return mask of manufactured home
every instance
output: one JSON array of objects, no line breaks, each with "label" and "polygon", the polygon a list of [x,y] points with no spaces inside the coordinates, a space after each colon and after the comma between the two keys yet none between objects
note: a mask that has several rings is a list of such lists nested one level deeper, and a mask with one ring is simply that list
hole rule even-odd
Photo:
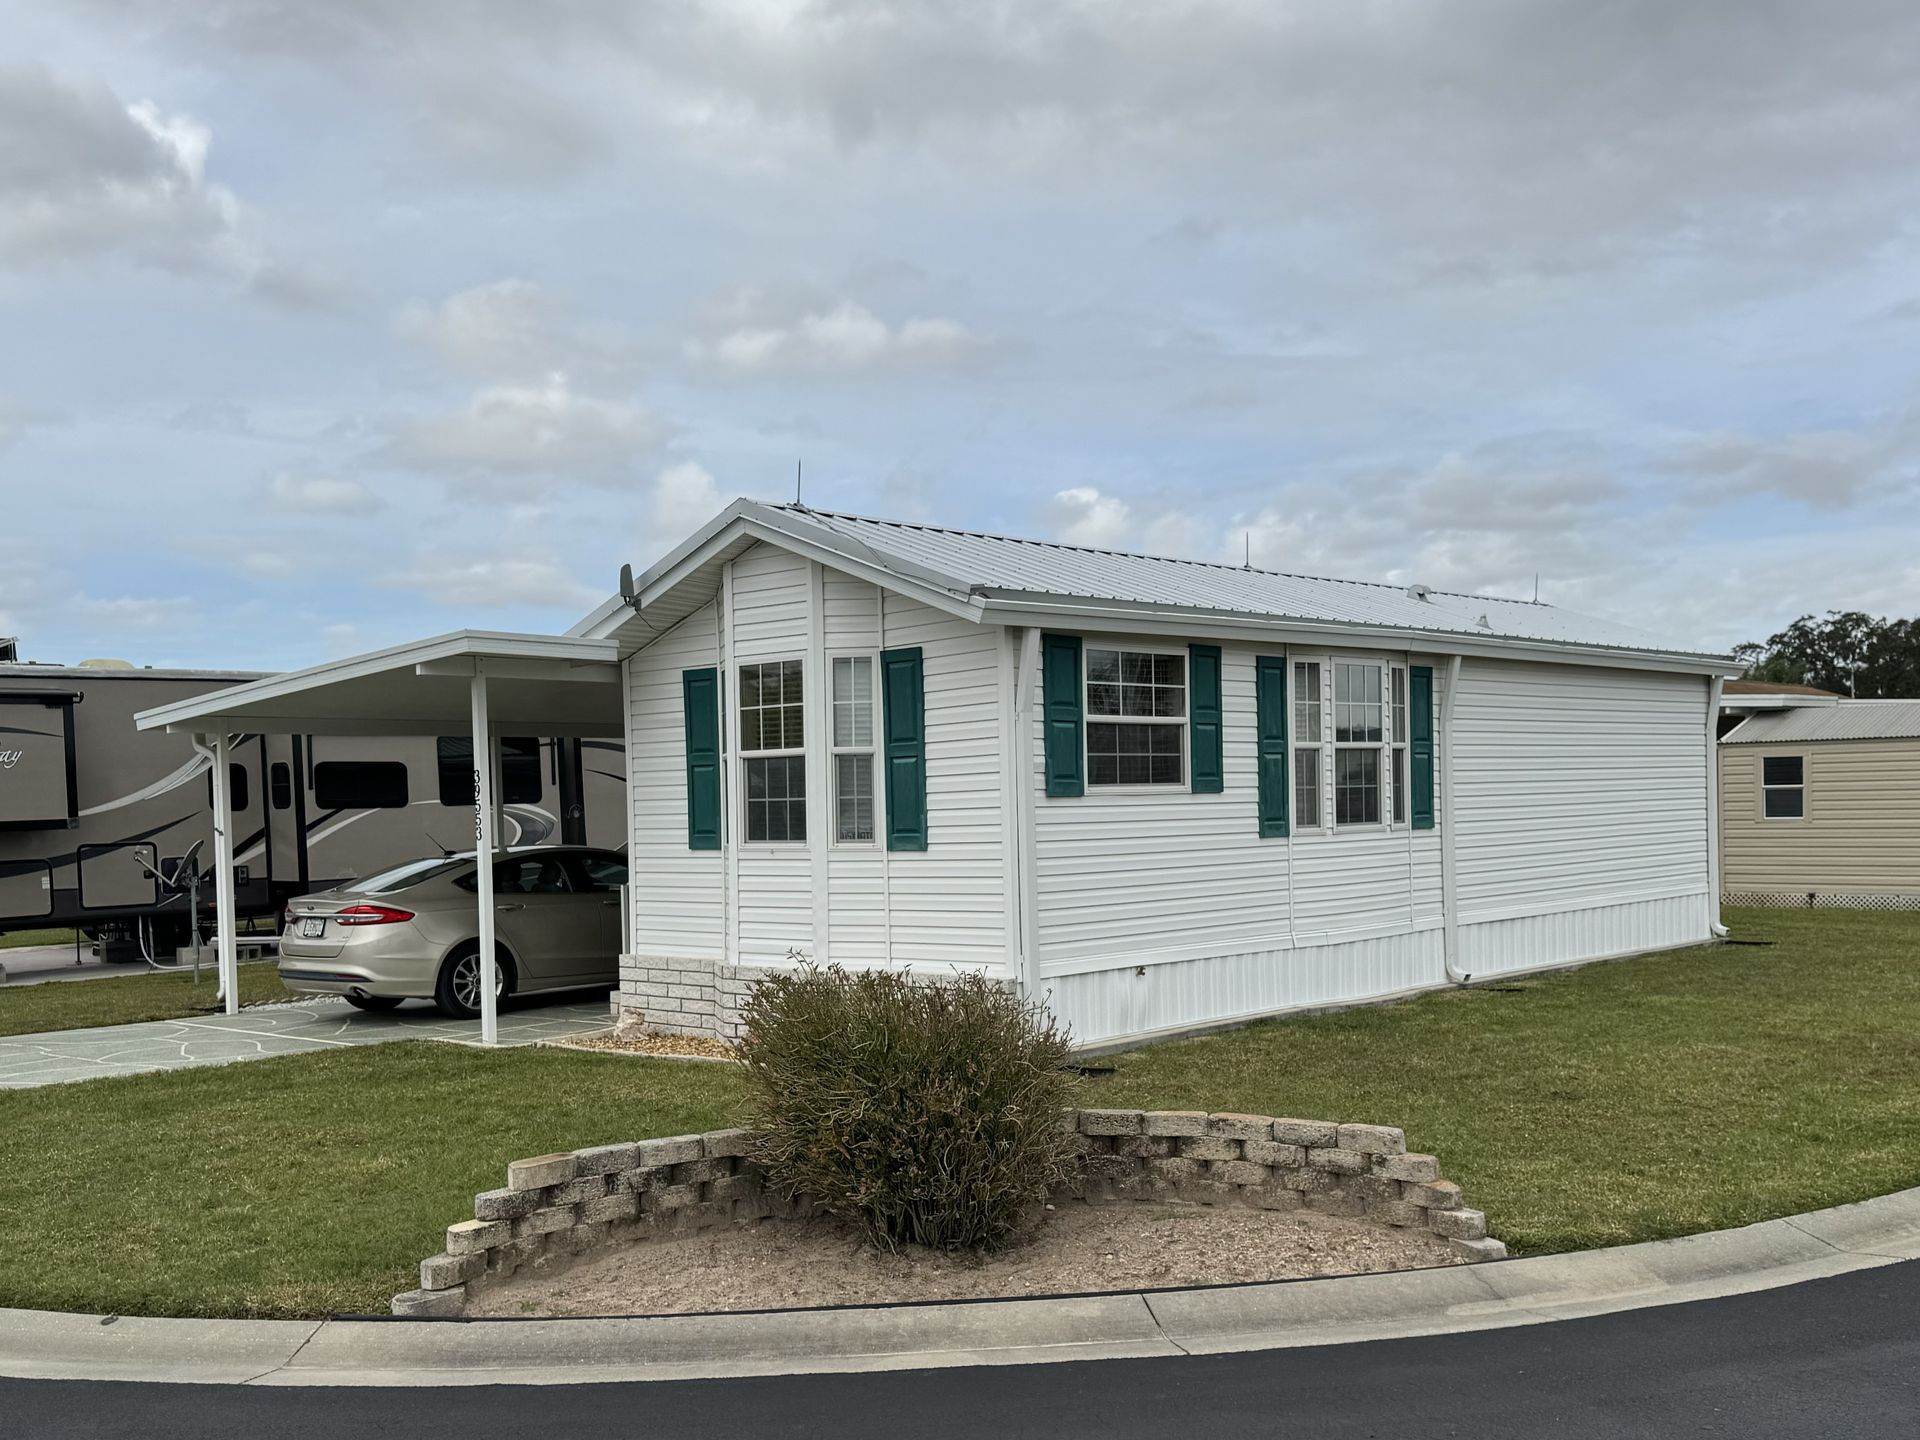
[{"label": "manufactured home", "polygon": [[[1387,998],[1463,981],[1708,940],[1718,930],[1713,749],[1726,658],[1547,605],[1143,556],[741,501],[698,531],[564,637],[449,635],[146,714],[142,725],[219,732],[321,724],[356,703],[442,725],[467,712],[478,746],[499,732],[502,705],[533,722],[615,712],[625,732],[632,890],[616,1011],[658,1029],[729,1036],[753,976],[800,960],[993,974],[1047,1001],[1084,1045],[1111,1044],[1297,1009]],[[475,834],[490,848],[483,782]]]},{"label": "manufactured home", "polygon": [[1726,735],[1718,749],[1725,898],[1728,903],[1883,908],[1920,908],[1920,699],[1843,699],[1829,696],[1752,714]]}]

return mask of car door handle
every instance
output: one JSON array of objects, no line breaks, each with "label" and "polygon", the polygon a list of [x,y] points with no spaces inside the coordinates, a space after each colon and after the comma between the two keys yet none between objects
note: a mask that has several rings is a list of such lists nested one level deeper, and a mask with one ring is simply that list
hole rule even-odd
[{"label": "car door handle", "polygon": [[518,911],[525,908],[524,904],[516,902],[510,903],[501,903],[496,905],[496,910],[501,912],[510,911]]},{"label": "car door handle", "polygon": [[617,899],[605,899],[601,902],[604,907],[612,908],[618,906],[619,902]]}]

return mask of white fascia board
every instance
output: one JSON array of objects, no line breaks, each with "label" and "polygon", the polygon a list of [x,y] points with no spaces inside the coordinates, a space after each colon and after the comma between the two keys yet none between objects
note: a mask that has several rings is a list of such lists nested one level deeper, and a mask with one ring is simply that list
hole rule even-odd
[{"label": "white fascia board", "polygon": [[1069,630],[1093,627],[1117,632],[1207,638],[1258,639],[1277,644],[1368,643],[1391,649],[1501,659],[1516,659],[1725,676],[1737,676],[1742,670],[1730,657],[1682,652],[1648,651],[1556,641],[1533,640],[1282,617],[1268,618],[1244,613],[1172,608],[1145,603],[1091,599],[1020,592],[984,591],[980,619],[985,623],[1016,624]]},{"label": "white fascia board", "polygon": [[135,718],[139,730],[183,728],[196,719],[227,714],[243,706],[283,698],[333,684],[462,656],[498,656],[516,659],[546,659],[615,664],[618,649],[609,642],[581,638],[463,630],[370,652],[212,692],[140,713]]}]

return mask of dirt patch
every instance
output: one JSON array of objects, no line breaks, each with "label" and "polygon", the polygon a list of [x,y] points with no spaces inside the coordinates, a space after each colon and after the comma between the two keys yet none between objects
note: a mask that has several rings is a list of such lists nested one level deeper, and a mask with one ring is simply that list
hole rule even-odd
[{"label": "dirt patch", "polygon": [[557,1047],[673,1058],[738,1061],[738,1054],[732,1046],[708,1037],[659,1034],[614,1030],[569,1039]]},{"label": "dirt patch", "polygon": [[856,1231],[835,1222],[764,1222],[631,1244],[590,1256],[563,1273],[521,1276],[474,1297],[468,1314],[492,1316],[658,1314],[1090,1292],[1365,1273],[1462,1263],[1443,1240],[1429,1233],[1298,1212],[1280,1212],[1154,1203],[1097,1205],[1067,1204],[1051,1211],[1033,1239],[1013,1250],[983,1258],[918,1250],[889,1253],[867,1244]]}]

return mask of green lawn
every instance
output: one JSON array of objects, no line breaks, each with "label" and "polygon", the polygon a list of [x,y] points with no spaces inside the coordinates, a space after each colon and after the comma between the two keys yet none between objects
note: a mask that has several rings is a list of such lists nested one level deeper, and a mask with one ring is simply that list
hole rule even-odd
[{"label": "green lawn", "polygon": [[[1920,913],[1729,911],[1737,937],[1774,942],[1669,953],[1372,1009],[1279,1021],[1119,1056],[1116,1075],[1086,1085],[1086,1103],[1237,1110],[1404,1125],[1413,1148],[1432,1150],[1516,1250],[1535,1251],[1632,1241],[1736,1224],[1920,1185]],[[299,1315],[383,1308],[479,1190],[502,1184],[506,1161],[564,1148],[721,1126],[742,1113],[741,1076],[730,1068],[526,1049],[491,1053],[428,1043],[401,1044],[0,1094],[0,1211],[13,1242],[0,1249],[0,1305],[212,1315]]]},{"label": "green lawn", "polygon": [[[0,988],[0,1036],[74,1029],[151,1020],[176,1019],[215,1011],[217,980],[212,964],[207,964],[196,986],[190,973],[156,973],[140,968],[131,973],[110,978],[37,983]],[[239,966],[242,1005],[294,998],[278,981],[276,968],[272,963],[252,963]]]},{"label": "green lawn", "polygon": [[41,929],[37,930],[18,931],[0,935],[0,950],[51,945],[74,945],[75,933],[72,929]]}]

